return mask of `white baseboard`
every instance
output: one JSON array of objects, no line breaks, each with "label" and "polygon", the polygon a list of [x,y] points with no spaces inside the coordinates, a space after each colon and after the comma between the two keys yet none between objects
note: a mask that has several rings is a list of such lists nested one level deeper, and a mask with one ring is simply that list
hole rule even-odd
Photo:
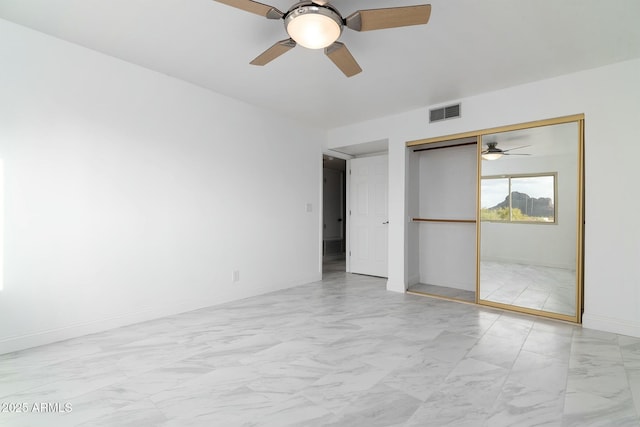
[{"label": "white baseboard", "polygon": [[640,338],[640,323],[634,322],[602,316],[592,315],[585,313],[582,318],[582,323],[584,328],[592,329]]},{"label": "white baseboard", "polygon": [[4,354],[75,338],[90,334],[97,333],[125,326],[213,306],[266,293],[319,281],[323,278],[320,272],[306,277],[294,283],[279,284],[272,289],[251,295],[247,295],[237,298],[233,298],[216,296],[216,300],[190,299],[168,305],[144,308],[135,312],[119,314],[115,316],[66,326],[53,329],[47,329],[23,335],[8,337],[0,340],[0,354]]}]

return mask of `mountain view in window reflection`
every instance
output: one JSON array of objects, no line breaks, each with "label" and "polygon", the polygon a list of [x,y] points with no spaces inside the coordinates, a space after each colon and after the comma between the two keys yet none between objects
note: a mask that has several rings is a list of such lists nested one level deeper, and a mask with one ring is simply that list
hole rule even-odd
[{"label": "mountain view in window reflection", "polygon": [[530,222],[555,223],[555,175],[544,175],[542,176],[507,176],[483,178],[481,185],[481,221]]}]

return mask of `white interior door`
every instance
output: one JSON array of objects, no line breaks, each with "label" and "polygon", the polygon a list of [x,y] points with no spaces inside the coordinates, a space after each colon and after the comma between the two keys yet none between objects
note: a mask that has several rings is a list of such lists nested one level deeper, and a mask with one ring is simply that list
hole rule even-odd
[{"label": "white interior door", "polygon": [[388,155],[352,159],[349,162],[350,174],[349,197],[350,204],[349,229],[349,260],[350,272],[383,277],[387,277],[388,259]]}]

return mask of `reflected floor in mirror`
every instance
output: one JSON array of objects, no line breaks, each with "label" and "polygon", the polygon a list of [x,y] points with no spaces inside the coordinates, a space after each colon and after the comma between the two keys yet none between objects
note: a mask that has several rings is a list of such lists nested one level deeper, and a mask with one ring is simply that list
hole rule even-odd
[{"label": "reflected floor in mirror", "polygon": [[475,303],[475,293],[476,292],[449,287],[419,283],[409,287],[408,292],[412,292],[425,295],[446,298]]},{"label": "reflected floor in mirror", "polygon": [[480,298],[484,300],[572,316],[575,315],[576,285],[576,275],[574,270],[521,264],[486,261],[481,261],[480,276]]}]

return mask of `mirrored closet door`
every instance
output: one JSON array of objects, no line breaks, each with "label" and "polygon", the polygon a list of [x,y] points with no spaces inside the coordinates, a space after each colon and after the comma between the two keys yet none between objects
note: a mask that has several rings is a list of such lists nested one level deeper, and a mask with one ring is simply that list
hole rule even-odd
[{"label": "mirrored closet door", "polygon": [[583,228],[583,136],[584,114],[583,114],[408,142],[407,208],[410,216],[407,237],[407,292],[479,304],[580,323],[582,314]]},{"label": "mirrored closet door", "polygon": [[478,303],[578,322],[581,314],[582,168],[582,120],[485,134],[480,136],[482,146],[480,166],[479,203]]}]

